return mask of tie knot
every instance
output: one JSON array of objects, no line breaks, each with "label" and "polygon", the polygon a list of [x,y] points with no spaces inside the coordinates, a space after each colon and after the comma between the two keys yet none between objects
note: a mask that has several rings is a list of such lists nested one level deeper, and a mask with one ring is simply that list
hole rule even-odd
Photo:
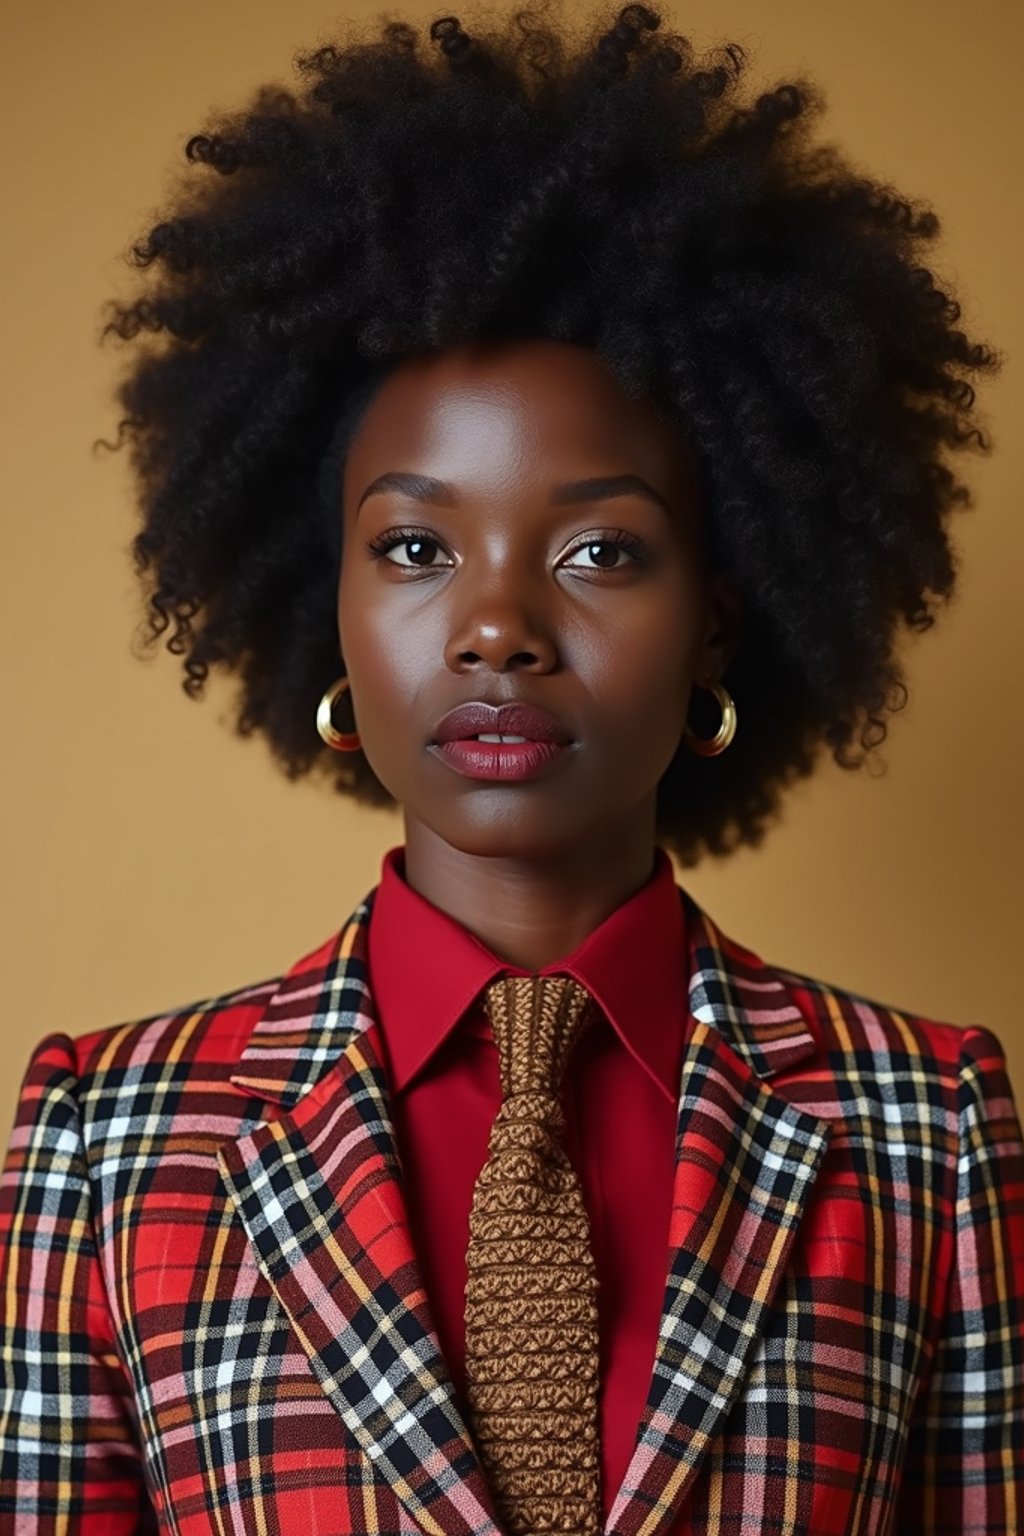
[{"label": "tie knot", "polygon": [[574,1046],[587,1023],[594,1017],[594,1000],[586,988],[566,974],[539,976],[502,976],[486,989],[482,1004],[490,1020],[499,1058],[501,1083],[504,1099],[521,1092],[549,1092],[557,1096]]}]

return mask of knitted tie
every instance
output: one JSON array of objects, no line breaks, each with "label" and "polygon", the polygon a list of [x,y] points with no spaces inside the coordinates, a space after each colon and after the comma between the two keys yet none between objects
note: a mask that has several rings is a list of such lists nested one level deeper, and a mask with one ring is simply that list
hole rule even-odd
[{"label": "knitted tie", "polygon": [[579,1179],[566,1154],[560,1088],[575,1042],[595,1013],[590,993],[567,975],[514,977],[506,975],[487,988],[483,1000],[498,1051],[503,1099],[491,1127],[488,1155],[473,1188],[467,1265],[465,1357],[470,1422],[497,1509],[510,1536],[555,1532],[573,1536],[597,1536],[602,1526],[598,1405],[598,1284]]}]

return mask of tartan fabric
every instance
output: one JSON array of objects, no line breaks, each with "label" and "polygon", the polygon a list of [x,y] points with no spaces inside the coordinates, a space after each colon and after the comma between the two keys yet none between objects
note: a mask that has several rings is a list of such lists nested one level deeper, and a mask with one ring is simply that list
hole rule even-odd
[{"label": "tartan fabric", "polygon": [[[52,1032],[31,1053],[0,1188],[0,1532],[288,1536],[500,1536],[493,1503],[439,1348],[413,1250],[365,963],[372,890],[339,930],[279,978],[82,1036]],[[673,1213],[667,1238],[665,1300],[649,1392],[631,1462],[605,1527],[606,1536],[916,1536],[1003,1536],[1024,1526],[1024,1146],[1001,1044],[987,1028],[937,1023],[765,962],[725,935],[684,889],[690,1009],[680,1081]]]}]

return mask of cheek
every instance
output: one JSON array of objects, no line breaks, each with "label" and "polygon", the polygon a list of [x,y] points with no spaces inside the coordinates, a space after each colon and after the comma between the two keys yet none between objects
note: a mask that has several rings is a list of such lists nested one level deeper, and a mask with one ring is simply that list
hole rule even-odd
[{"label": "cheek", "polygon": [[437,668],[436,660],[442,640],[430,632],[434,627],[417,622],[407,610],[399,615],[386,603],[372,601],[361,575],[344,575],[339,585],[338,628],[341,651],[351,683],[352,694],[357,714],[365,723],[367,736],[373,736],[374,720],[409,719],[409,711]]},{"label": "cheek", "polygon": [[604,705],[618,729],[630,723],[647,736],[663,722],[670,726],[673,713],[684,714],[686,689],[697,651],[698,620],[685,596],[677,590],[670,601],[648,601],[621,615],[621,622],[593,627],[584,643],[586,660],[579,661],[589,691]]}]

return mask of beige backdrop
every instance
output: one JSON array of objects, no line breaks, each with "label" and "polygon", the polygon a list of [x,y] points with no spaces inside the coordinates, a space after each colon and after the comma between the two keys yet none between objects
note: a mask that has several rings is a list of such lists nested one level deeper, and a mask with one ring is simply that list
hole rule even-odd
[{"label": "beige backdrop", "polygon": [[[190,0],[140,8],[137,0],[32,0],[6,13],[2,118],[3,523],[3,1053],[0,1112],[4,1141],[30,1046],[49,1030],[82,1033],[274,975],[333,931],[377,878],[381,852],[402,836],[399,816],[354,808],[325,790],[285,782],[260,743],[236,741],[221,722],[230,695],[216,679],[202,707],[180,691],[180,661],[161,651],[146,665],[129,652],[139,612],[126,551],[134,526],[126,459],[89,453],[116,418],[108,395],[121,353],[97,345],[101,301],[130,282],[121,254],[163,195],[166,174],[210,106],[234,104],[261,78],[289,79],[293,51],[325,39],[338,12],[317,0]],[[999,380],[978,384],[995,454],[958,460],[977,502],[957,523],[963,566],[962,594],[907,655],[911,703],[890,728],[886,776],[846,775],[830,764],[796,793],[764,848],[686,872],[685,882],[726,931],[768,958],[947,1022],[987,1024],[1004,1040],[1019,1100],[1024,1099],[1024,1031],[1016,991],[1024,821],[1021,811],[1021,379],[1021,172],[1024,6],[988,0],[965,12],[958,0],[691,0],[672,0],[663,21],[703,46],[732,37],[753,51],[749,78],[764,83],[805,68],[826,88],[831,110],[821,129],[865,169],[933,202],[945,226],[932,266],[960,286],[965,328],[1010,355]],[[424,20],[442,12],[411,1],[400,14]]]}]

